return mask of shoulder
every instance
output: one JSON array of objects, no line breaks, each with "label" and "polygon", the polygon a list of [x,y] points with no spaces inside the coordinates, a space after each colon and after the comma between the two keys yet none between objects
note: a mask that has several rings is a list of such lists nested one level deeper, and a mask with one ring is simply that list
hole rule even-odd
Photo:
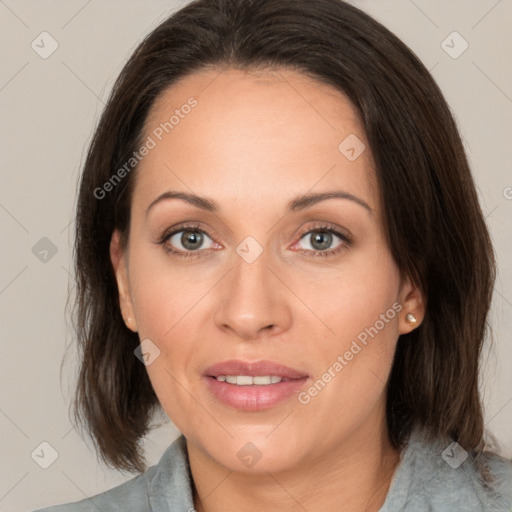
[{"label": "shoulder", "polygon": [[435,441],[428,441],[421,430],[417,429],[411,435],[391,484],[387,499],[380,511],[387,512],[392,510],[445,512],[463,510],[469,510],[476,512],[510,512],[512,508],[512,461],[492,452],[467,452],[457,443],[449,439],[439,439]]},{"label": "shoulder", "polygon": [[33,512],[96,512],[99,510],[106,512],[115,511],[149,511],[147,500],[147,484],[146,475],[155,467],[151,467],[143,474],[133,478],[116,487],[99,494],[86,498],[82,500],[64,504],[47,507]]},{"label": "shoulder", "polygon": [[183,436],[179,436],[166,450],[157,464],[148,468],[145,472],[117,486],[102,493],[74,502],[52,506],[32,511],[33,512],[99,512],[147,512],[154,510],[169,510],[169,503],[181,509],[182,505],[192,503],[192,494],[190,486],[190,478],[186,442]]}]

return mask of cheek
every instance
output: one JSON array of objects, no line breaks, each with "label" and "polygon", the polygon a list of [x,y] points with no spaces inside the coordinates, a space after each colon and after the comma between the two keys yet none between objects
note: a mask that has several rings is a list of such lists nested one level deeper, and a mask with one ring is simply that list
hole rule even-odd
[{"label": "cheek", "polygon": [[[317,328],[341,348],[362,333],[361,338],[364,338],[365,329],[372,327],[377,323],[377,329],[390,332],[393,338],[398,332],[397,310],[401,307],[397,302],[399,295],[400,275],[390,253],[380,245],[369,250],[354,252],[336,267],[330,271],[317,272],[314,279],[306,275],[289,275],[288,279],[299,297],[304,297],[309,310],[317,317]],[[332,344],[327,343],[323,345],[328,349]]]},{"label": "cheek", "polygon": [[171,262],[166,256],[160,246],[133,251],[131,255],[130,274],[130,285],[131,295],[134,306],[139,335],[151,339],[162,340],[172,335],[176,325],[186,325],[188,315],[204,294],[208,284],[200,275]]},{"label": "cheek", "polygon": [[158,266],[159,257],[150,260],[142,254],[139,258],[133,257],[133,264],[130,270],[133,284],[131,289],[140,340],[150,339],[159,355],[146,369],[153,388],[164,410],[174,424],[182,431],[187,431],[187,425],[182,423],[186,417],[195,417],[200,424],[202,416],[193,408],[194,404],[186,390],[190,388],[188,380],[188,373],[193,364],[194,348],[194,340],[197,340],[197,325],[194,321],[195,306],[200,298],[192,285],[176,272]]},{"label": "cheek", "polygon": [[[159,254],[160,248],[145,249],[132,252],[130,256],[130,287],[140,341],[148,339],[158,348],[159,356],[147,369],[154,388],[161,401],[165,401],[171,395],[177,396],[178,384],[193,366],[194,353],[197,352],[197,340],[202,338],[199,332],[202,320],[197,317],[201,312],[205,295],[213,286],[209,279],[200,273],[193,274],[190,270],[186,272],[178,265],[174,265],[165,257],[165,253]],[[203,312],[204,319],[209,317]]]},{"label": "cheek", "polygon": [[[398,300],[400,279],[398,270],[390,255],[384,251],[378,251],[350,266],[350,270],[335,280],[322,280],[316,283],[316,291],[309,290],[309,302],[330,332],[322,341],[311,347],[311,352],[315,354],[316,384],[309,394],[316,403],[315,407],[329,407],[333,404],[361,411],[379,397],[388,378],[399,333],[398,318],[402,307]],[[320,399],[314,398],[323,395]]]}]

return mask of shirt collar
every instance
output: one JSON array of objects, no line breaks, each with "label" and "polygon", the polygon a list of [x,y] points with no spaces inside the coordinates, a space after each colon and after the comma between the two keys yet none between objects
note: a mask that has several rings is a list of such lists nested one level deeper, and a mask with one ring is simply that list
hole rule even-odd
[{"label": "shirt collar", "polygon": [[148,497],[151,511],[155,512],[160,511],[176,510],[183,511],[194,511],[192,480],[185,437],[181,434],[165,451],[157,465],[156,470],[153,475],[148,481]]}]

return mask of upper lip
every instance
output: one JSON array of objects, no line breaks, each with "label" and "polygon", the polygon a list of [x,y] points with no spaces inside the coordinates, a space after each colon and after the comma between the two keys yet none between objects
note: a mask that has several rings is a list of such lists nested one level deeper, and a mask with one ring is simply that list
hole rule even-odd
[{"label": "upper lip", "polygon": [[204,371],[205,376],[217,377],[221,375],[235,375],[258,376],[277,376],[283,378],[294,379],[298,379],[309,376],[306,372],[296,370],[273,361],[263,360],[251,362],[247,362],[240,360],[229,360],[212,365]]}]

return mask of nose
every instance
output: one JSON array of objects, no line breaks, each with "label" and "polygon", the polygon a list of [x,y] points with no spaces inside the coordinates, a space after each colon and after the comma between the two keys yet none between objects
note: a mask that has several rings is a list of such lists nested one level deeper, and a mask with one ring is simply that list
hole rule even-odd
[{"label": "nose", "polygon": [[291,322],[291,313],[289,305],[289,294],[288,289],[279,277],[277,272],[270,267],[264,250],[254,261],[249,262],[241,257],[235,252],[233,259],[233,267],[224,280],[220,285],[222,291],[218,296],[217,308],[214,317],[215,322],[218,328],[234,336],[247,341],[254,340],[266,335],[276,335],[289,329]]}]

